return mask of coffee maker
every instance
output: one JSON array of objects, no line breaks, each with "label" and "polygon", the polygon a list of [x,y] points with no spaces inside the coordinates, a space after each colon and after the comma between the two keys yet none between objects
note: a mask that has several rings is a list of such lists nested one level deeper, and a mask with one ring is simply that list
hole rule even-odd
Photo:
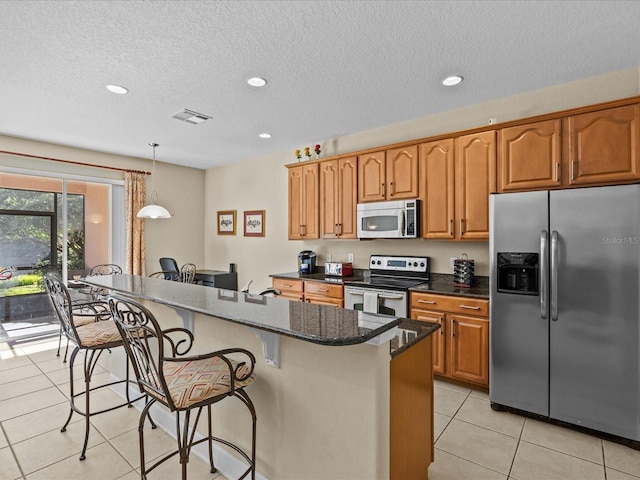
[{"label": "coffee maker", "polygon": [[299,273],[310,274],[315,272],[316,264],[316,253],[312,251],[308,250],[303,250],[298,255],[298,269]]}]

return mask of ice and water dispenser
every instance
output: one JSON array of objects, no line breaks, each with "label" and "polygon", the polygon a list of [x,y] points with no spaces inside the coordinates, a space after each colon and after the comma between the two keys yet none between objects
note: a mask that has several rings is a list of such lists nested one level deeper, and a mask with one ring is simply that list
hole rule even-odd
[{"label": "ice and water dispenser", "polygon": [[539,253],[533,253],[499,252],[497,256],[498,272],[497,291],[500,292],[514,294],[535,295],[539,295]]}]

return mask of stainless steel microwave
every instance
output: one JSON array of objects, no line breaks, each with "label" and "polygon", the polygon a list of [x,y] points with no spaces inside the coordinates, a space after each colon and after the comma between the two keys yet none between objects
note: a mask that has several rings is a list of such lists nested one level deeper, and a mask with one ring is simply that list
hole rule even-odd
[{"label": "stainless steel microwave", "polygon": [[357,205],[357,237],[363,239],[386,238],[417,238],[419,234],[419,200],[418,199],[408,200],[377,202],[360,204]]}]

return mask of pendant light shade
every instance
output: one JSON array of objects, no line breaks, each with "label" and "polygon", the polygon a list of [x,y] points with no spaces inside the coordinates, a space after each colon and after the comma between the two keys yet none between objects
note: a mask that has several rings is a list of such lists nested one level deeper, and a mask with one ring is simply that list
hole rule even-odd
[{"label": "pendant light shade", "polygon": [[171,218],[171,215],[167,209],[157,204],[158,196],[155,186],[155,150],[158,145],[157,143],[150,143],[149,145],[153,147],[153,156],[152,179],[152,184],[151,203],[141,208],[137,214],[137,218],[147,218],[151,219],[166,218]]}]

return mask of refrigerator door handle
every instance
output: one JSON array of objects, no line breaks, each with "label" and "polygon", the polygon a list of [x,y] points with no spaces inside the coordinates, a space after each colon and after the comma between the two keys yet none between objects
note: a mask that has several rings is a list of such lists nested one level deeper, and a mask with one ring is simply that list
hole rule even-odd
[{"label": "refrigerator door handle", "polygon": [[542,230],[540,234],[540,308],[541,319],[547,320],[548,304],[548,273],[547,269],[548,263],[548,234],[547,230]]},{"label": "refrigerator door handle", "polygon": [[550,279],[551,287],[551,321],[558,321],[558,248],[558,232],[554,230],[551,235],[551,275]]}]

